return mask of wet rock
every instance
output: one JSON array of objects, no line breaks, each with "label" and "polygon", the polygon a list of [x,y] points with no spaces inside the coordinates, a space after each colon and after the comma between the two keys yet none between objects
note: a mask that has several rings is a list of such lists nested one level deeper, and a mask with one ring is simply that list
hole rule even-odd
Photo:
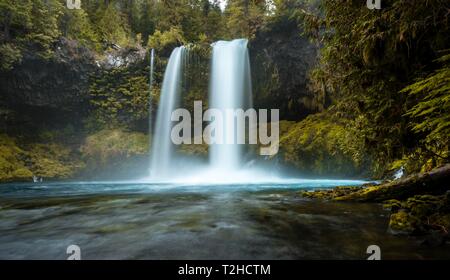
[{"label": "wet rock", "polygon": [[398,200],[394,199],[390,200],[388,200],[384,202],[383,207],[383,209],[390,211],[393,213],[395,213],[399,211],[402,207],[402,203]]},{"label": "wet rock", "polygon": [[97,61],[97,65],[105,69],[111,69],[121,67],[128,67],[134,64],[142,62],[145,58],[146,52],[144,48],[140,47],[134,48],[121,48],[110,51],[105,54],[105,58],[101,61]]},{"label": "wet rock", "polygon": [[450,190],[448,183],[450,179],[450,163],[429,172],[414,174],[396,181],[384,183],[380,185],[375,185],[366,187],[357,192],[353,192],[348,195],[342,197],[338,200],[345,201],[376,202],[380,202],[392,199],[403,200],[407,199],[415,195],[441,195]]},{"label": "wet rock", "polygon": [[338,187],[331,189],[322,190],[308,191],[301,191],[300,194],[302,197],[315,199],[326,200],[339,200],[340,197],[343,197],[348,195],[354,192],[360,191],[363,187],[347,186],[340,186],[342,187]]},{"label": "wet rock", "polygon": [[443,231],[434,230],[425,236],[425,237],[420,243],[421,245],[431,247],[436,247],[444,245],[446,241],[447,235],[442,232]]},{"label": "wet rock", "polygon": [[409,209],[412,215],[421,218],[428,216],[435,212],[442,206],[443,202],[442,197],[437,196],[425,195],[420,195],[408,198],[404,205],[405,208]]},{"label": "wet rock", "polygon": [[440,196],[424,195],[419,195],[409,198],[405,201],[401,202],[397,200],[390,200],[385,202],[384,207],[386,209],[390,208],[391,212],[389,227],[389,232],[396,234],[411,234],[424,236],[424,240],[420,243],[432,246],[437,246],[440,244],[444,244],[449,235],[448,233],[450,228],[450,213],[448,210],[448,194]]},{"label": "wet rock", "polygon": [[257,97],[260,104],[269,104],[275,108],[280,108],[281,119],[296,119],[303,118],[312,113],[323,109],[327,98],[319,97],[308,88],[308,74],[310,69],[316,64],[318,47],[304,36],[299,36],[298,22],[294,18],[284,21],[274,21],[272,27],[260,29],[249,45],[252,64],[252,70],[255,80],[259,81],[256,85],[255,92],[267,92],[267,94]]},{"label": "wet rock", "polygon": [[0,80],[0,93],[1,91],[0,103],[4,103],[5,107],[13,108],[26,106],[39,108],[54,109],[79,110],[89,97],[88,91],[89,81],[89,75],[95,71],[95,64],[94,53],[87,48],[82,46],[76,41],[63,38],[58,42],[54,52],[54,56],[50,59],[45,59],[37,55],[32,51],[25,53],[23,61],[10,72],[2,73]]},{"label": "wet rock", "polygon": [[420,220],[413,216],[405,210],[404,210],[399,211],[399,212],[391,214],[389,224],[388,232],[395,235],[406,235],[413,234],[417,229],[420,225]]}]

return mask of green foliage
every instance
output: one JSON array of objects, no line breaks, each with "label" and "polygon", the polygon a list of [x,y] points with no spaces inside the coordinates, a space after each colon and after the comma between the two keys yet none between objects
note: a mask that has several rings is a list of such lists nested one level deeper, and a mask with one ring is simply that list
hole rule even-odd
[{"label": "green foliage", "polygon": [[60,19],[60,27],[62,35],[70,39],[76,40],[82,44],[82,45],[90,47],[98,51],[102,49],[101,48],[99,42],[100,40],[98,35],[94,29],[94,27],[89,18],[88,14],[82,9],[65,9],[63,15]]},{"label": "green foliage", "polygon": [[210,3],[208,0],[167,0],[155,3],[154,3],[153,8],[155,27],[156,30],[160,30],[162,32],[170,30],[173,27],[177,26],[182,29],[183,34],[187,41],[192,42],[196,42],[199,38],[201,34],[207,35],[211,41],[218,38],[218,36],[224,30],[221,24],[222,16],[217,2]]},{"label": "green foliage", "polygon": [[22,57],[22,53],[21,51],[16,45],[8,43],[6,43],[0,45],[0,70],[6,71],[12,69],[14,64],[21,61]]},{"label": "green foliage", "polygon": [[176,27],[171,27],[168,31],[164,32],[157,30],[155,32],[152,36],[149,37],[148,44],[149,48],[154,49],[158,52],[161,52],[171,50],[175,47],[186,44],[186,40],[184,39],[183,32],[178,26],[174,26]]},{"label": "green foliage", "polygon": [[[427,111],[406,114],[408,109],[407,95],[405,91],[399,92],[417,78],[433,70],[433,62],[438,56],[439,51],[449,47],[449,27],[446,12],[446,1],[440,0],[427,1],[389,0],[383,1],[383,10],[368,10],[364,1],[352,1],[323,1],[321,13],[314,14],[303,11],[299,11],[304,22],[304,30],[322,45],[320,64],[313,73],[312,78],[316,84],[315,88],[330,96],[335,101],[337,109],[341,113],[340,117],[349,119],[363,140],[365,153],[374,158],[374,169],[378,174],[392,162],[416,151],[421,141],[420,135],[414,133],[408,124],[409,118]],[[416,128],[429,127],[430,123],[424,125],[416,124]],[[420,103],[423,96],[427,102],[426,94],[414,101]],[[434,123],[438,127],[446,126],[444,122],[440,124]],[[424,108],[425,102],[418,106]],[[440,110],[441,115],[446,113]]]},{"label": "green foliage", "polygon": [[129,35],[131,33],[128,21],[126,19],[124,14],[113,4],[108,4],[106,8],[102,6],[97,10],[96,17],[98,21],[96,23],[96,27],[97,31],[100,36],[102,42],[111,43],[117,44],[123,47],[130,46],[131,44]]},{"label": "green foliage", "polygon": [[406,115],[411,117],[413,121],[412,131],[419,133],[425,133],[424,141],[439,151],[446,153],[447,159],[450,137],[450,55],[446,54],[437,61],[444,65],[427,77],[421,79],[402,90],[402,93],[408,93],[411,98],[418,101],[413,107],[408,110]]},{"label": "green foliage", "polygon": [[138,122],[146,119],[148,115],[149,101],[148,95],[149,91],[148,78],[146,70],[149,70],[138,66],[133,68],[123,67],[119,67],[106,70],[102,70],[100,74],[93,77],[90,89],[92,112],[90,119],[88,121],[88,128],[94,130],[104,128],[110,128],[122,126],[132,127]]},{"label": "green foliage", "polygon": [[30,18],[31,18],[31,24],[30,33],[27,34],[24,39],[28,42],[37,45],[40,49],[41,56],[45,58],[50,58],[53,52],[51,48],[53,43],[55,42],[60,35],[60,31],[58,25],[58,20],[62,13],[63,6],[61,4],[58,0],[40,0],[36,1],[32,1],[33,5],[32,6]]},{"label": "green foliage", "polygon": [[266,1],[260,0],[229,0],[225,11],[227,28],[231,38],[244,38],[253,39],[258,31],[264,23],[267,10]]},{"label": "green foliage", "polygon": [[62,4],[56,0],[37,0],[33,1],[29,0],[18,1],[8,0],[0,0],[0,13],[1,17],[0,24],[0,29],[2,32],[0,38],[0,70],[9,70],[13,68],[15,63],[20,62],[25,50],[32,48],[33,52],[44,58],[50,58],[53,52],[51,47],[60,35],[60,31],[58,27],[58,20],[62,12]]}]

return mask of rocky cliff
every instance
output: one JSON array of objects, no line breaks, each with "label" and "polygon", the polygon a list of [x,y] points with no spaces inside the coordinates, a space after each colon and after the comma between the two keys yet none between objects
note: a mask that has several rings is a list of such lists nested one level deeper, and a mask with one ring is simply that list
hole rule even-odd
[{"label": "rocky cliff", "polygon": [[97,68],[94,53],[75,42],[62,37],[54,47],[54,55],[49,59],[45,59],[36,54],[30,49],[24,53],[22,61],[11,70],[0,75],[0,108],[7,112],[2,116],[4,123],[3,128],[4,132],[15,133],[19,126],[27,130],[44,125],[48,126],[67,123],[77,124],[86,113],[88,109],[89,95],[88,91],[90,75],[94,74]]},{"label": "rocky cliff", "polygon": [[280,19],[269,24],[258,33],[255,39],[251,41],[250,45],[251,63],[255,105],[262,108],[273,108],[280,109],[280,119],[297,120],[302,119],[308,115],[322,110],[326,104],[325,97],[321,97],[314,94],[309,89],[309,81],[308,76],[310,71],[316,63],[318,47],[310,42],[307,37],[301,35],[297,21],[290,19]]}]

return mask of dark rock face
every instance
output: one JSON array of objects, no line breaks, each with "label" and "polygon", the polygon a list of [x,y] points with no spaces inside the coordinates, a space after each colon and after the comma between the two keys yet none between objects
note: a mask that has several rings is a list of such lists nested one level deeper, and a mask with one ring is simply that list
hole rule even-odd
[{"label": "dark rock face", "polygon": [[89,83],[90,75],[94,75],[98,67],[95,61],[94,54],[88,49],[73,41],[63,38],[55,46],[53,56],[49,59],[43,59],[29,50],[25,53],[21,63],[15,66],[13,70],[0,74],[0,108],[8,110],[8,115],[1,115],[2,121],[1,131],[11,134],[17,134],[39,132],[41,128],[64,128],[69,124],[75,127],[81,127],[81,121],[88,111],[89,107]]},{"label": "dark rock face", "polygon": [[308,38],[302,36],[296,21],[287,19],[280,19],[259,32],[254,40],[250,41],[250,49],[253,85],[256,105],[261,108],[271,108],[280,109],[280,118],[291,120],[298,120],[312,113],[320,111],[325,105],[325,100],[318,100],[318,97],[308,89],[308,75],[310,70],[314,67],[317,57],[318,47],[310,42]]},{"label": "dark rock face", "polygon": [[30,52],[26,53],[21,64],[17,65],[11,72],[1,74],[0,82],[1,102],[4,106],[13,108],[22,106],[43,107],[53,109],[74,110],[79,108],[88,98],[89,75],[95,72],[96,67],[93,53],[88,49],[79,45],[76,41],[73,41],[63,38],[56,44],[54,57],[48,60],[43,59]]},{"label": "dark rock face", "polygon": [[15,66],[13,70],[0,74],[0,131],[9,134],[38,133],[44,129],[55,130],[65,129],[69,126],[79,130],[83,129],[83,121],[90,111],[90,98],[89,89],[93,78],[100,73],[102,69],[108,70],[119,67],[128,67],[136,65],[145,59],[145,49],[137,49],[120,48],[105,53],[105,58],[97,60],[93,51],[81,45],[77,41],[61,38],[55,46],[53,56],[49,59],[45,59],[28,50],[25,54],[21,63]]},{"label": "dark rock face", "polygon": [[120,48],[116,50],[105,53],[106,58],[99,62],[96,63],[103,68],[107,70],[119,67],[124,67],[122,66],[129,67],[141,63],[145,59],[146,55],[146,50],[140,46],[135,48]]}]

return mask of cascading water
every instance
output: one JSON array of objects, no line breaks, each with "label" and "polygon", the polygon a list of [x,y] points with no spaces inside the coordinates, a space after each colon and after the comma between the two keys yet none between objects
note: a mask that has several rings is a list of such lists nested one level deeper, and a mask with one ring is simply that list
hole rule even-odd
[{"label": "cascading water", "polygon": [[[209,97],[209,107],[223,112],[222,137],[220,143],[211,145],[209,150],[210,162],[208,170],[203,170],[203,174],[207,173],[219,180],[226,179],[231,174],[235,175],[243,166],[244,145],[237,144],[237,125],[234,114],[228,114],[226,111],[240,109],[246,110],[252,106],[252,100],[251,79],[249,57],[247,46],[248,42],[245,38],[231,41],[219,41],[213,44]],[[156,126],[152,143],[151,160],[151,179],[166,180],[172,178],[176,163],[173,144],[170,137],[172,126],[171,115],[174,109],[178,106],[182,88],[182,82],[185,70],[186,51],[185,47],[178,47],[172,53],[165,72],[156,122]]]},{"label": "cascading water", "polygon": [[152,178],[160,179],[167,178],[170,174],[170,168],[174,159],[173,145],[170,137],[172,128],[171,115],[174,109],[178,106],[180,93],[181,92],[183,72],[182,72],[186,50],[184,46],[175,48],[170,57],[164,76],[157,116],[155,132],[153,136],[151,156],[151,162],[150,173]]},{"label": "cascading water", "polygon": [[[148,129],[149,135],[152,135],[153,127],[153,118],[152,120],[153,108],[152,104],[153,102],[153,98],[152,94],[153,92],[153,87],[154,67],[154,61],[155,53],[154,49],[151,49],[150,56],[150,65],[149,84],[149,100],[148,110],[149,114],[148,121]],[[149,147],[151,147],[151,139],[149,136]],[[150,159],[150,163],[151,165],[151,161]]]},{"label": "cascading water", "polygon": [[[248,42],[245,38],[231,41],[218,41],[213,46],[212,65],[210,95],[210,108],[215,108],[225,112],[226,109],[246,109],[252,105],[251,79],[249,58],[247,46]],[[210,159],[211,167],[226,173],[236,171],[242,163],[243,145],[236,144],[236,126],[234,116],[230,114],[224,114],[223,127],[222,135],[224,144],[212,144],[210,148]],[[227,140],[234,139],[231,145]]]},{"label": "cascading water", "polygon": [[[289,178],[282,178],[278,172],[263,167],[245,163],[244,152],[245,145],[237,144],[237,127],[234,114],[229,116],[226,111],[234,111],[238,109],[246,110],[252,107],[252,91],[249,56],[247,47],[248,41],[244,39],[230,41],[218,41],[213,46],[210,81],[209,98],[209,109],[218,109],[222,114],[222,135],[224,144],[212,144],[209,148],[210,162],[206,166],[201,162],[184,161],[180,158],[175,157],[174,145],[171,139],[171,135],[173,124],[171,120],[172,113],[178,106],[182,90],[186,85],[183,79],[186,70],[187,51],[184,47],[178,47],[172,53],[165,72],[161,93],[156,122],[156,128],[153,135],[151,158],[151,181],[187,184],[211,186],[237,184],[255,185],[264,188],[272,186],[297,185],[318,186],[357,185],[365,181],[312,180]],[[226,144],[231,137],[232,144]],[[210,120],[216,122],[221,120]]]}]

